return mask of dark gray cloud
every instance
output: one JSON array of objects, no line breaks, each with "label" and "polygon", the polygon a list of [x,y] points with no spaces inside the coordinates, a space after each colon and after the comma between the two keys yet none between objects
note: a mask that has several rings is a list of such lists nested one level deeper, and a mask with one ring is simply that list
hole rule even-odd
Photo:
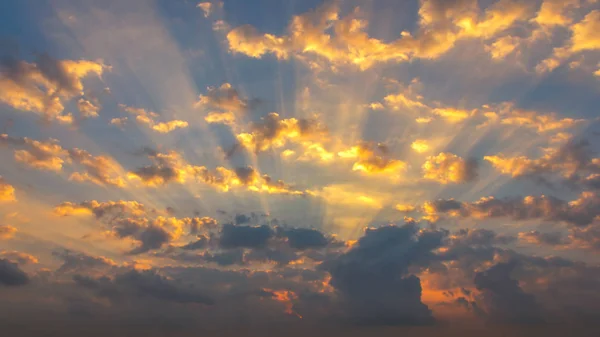
[{"label": "dark gray cloud", "polygon": [[146,252],[151,250],[155,250],[160,248],[164,245],[172,240],[171,234],[167,231],[164,228],[152,225],[144,229],[140,232],[134,237],[140,242],[140,246],[134,249],[129,253],[134,254],[138,254]]},{"label": "dark gray cloud", "polygon": [[322,232],[315,229],[299,228],[292,228],[288,229],[282,228],[278,230],[278,234],[287,238],[289,246],[295,249],[303,250],[311,248],[322,248],[328,245],[331,241]]},{"label": "dark gray cloud", "polygon": [[63,264],[58,268],[57,272],[69,272],[85,270],[93,268],[107,268],[115,266],[115,263],[111,260],[103,257],[93,256],[86,254],[65,249],[66,250],[54,251],[52,255],[62,260]]},{"label": "dark gray cloud", "polygon": [[251,248],[264,247],[274,234],[273,230],[268,225],[254,226],[239,226],[231,224],[224,224],[220,233],[219,240],[221,247],[226,248],[241,248],[239,247]]},{"label": "dark gray cloud", "polygon": [[214,300],[195,289],[193,285],[182,283],[181,281],[169,279],[153,270],[145,271],[132,270],[116,275],[113,279],[106,277],[94,278],[78,275],[74,276],[73,280],[79,285],[96,291],[99,296],[109,298],[115,301],[120,301],[129,296],[148,297],[167,302],[188,303],[197,303],[210,305],[214,304]]},{"label": "dark gray cloud", "polygon": [[541,310],[533,295],[525,293],[519,286],[518,281],[511,278],[510,273],[515,267],[516,262],[511,262],[507,263],[499,263],[485,271],[477,273],[474,279],[474,283],[476,287],[481,293],[482,301],[489,319],[493,321],[516,323],[538,323],[542,321],[542,315]]},{"label": "dark gray cloud", "polygon": [[423,260],[432,258],[432,250],[442,245],[446,233],[438,231],[421,231],[413,222],[402,226],[388,226],[367,230],[352,249],[336,258],[324,263],[323,268],[331,274],[330,284],[342,295],[342,300],[347,315],[353,320],[367,324],[395,325],[400,324],[429,324],[434,320],[431,312],[427,306],[421,302],[421,287],[419,278],[408,273],[409,266]]},{"label": "dark gray cloud", "polygon": [[28,275],[23,271],[19,268],[17,264],[5,259],[0,259],[0,285],[9,286],[20,286],[28,284],[30,280]]}]

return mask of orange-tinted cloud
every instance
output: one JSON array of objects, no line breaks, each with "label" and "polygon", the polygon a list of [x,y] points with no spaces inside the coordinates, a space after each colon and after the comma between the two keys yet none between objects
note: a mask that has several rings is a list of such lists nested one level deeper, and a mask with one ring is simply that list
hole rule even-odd
[{"label": "orange-tinted cloud", "polygon": [[13,186],[9,184],[0,176],[0,202],[4,202],[17,200],[16,199],[15,194],[15,190]]},{"label": "orange-tinted cloud", "polygon": [[361,172],[367,174],[382,174],[386,173],[393,174],[399,174],[405,170],[408,165],[404,162],[390,158],[389,154],[389,150],[386,145],[367,142],[363,142],[358,145],[354,146],[347,150],[338,152],[338,156],[342,158],[355,159],[355,162],[352,167],[352,170]]},{"label": "orange-tinted cloud", "polygon": [[378,63],[389,62],[402,62],[415,58],[435,59],[453,48],[457,41],[463,39],[489,39],[509,28],[519,21],[525,21],[533,15],[533,6],[527,3],[509,0],[501,0],[481,12],[476,1],[454,1],[450,3],[437,0],[426,0],[420,2],[419,17],[419,25],[415,35],[403,31],[398,39],[387,42],[369,36],[367,32],[368,22],[359,8],[344,17],[340,17],[339,1],[329,1],[312,11],[294,16],[288,25],[286,35],[261,34],[257,29],[249,25],[240,26],[229,31],[227,37],[230,51],[257,58],[269,53],[273,54],[280,59],[286,59],[292,56],[312,55],[328,61],[334,66],[353,65],[362,70],[367,69]]},{"label": "orange-tinted cloud", "polygon": [[454,154],[443,152],[435,156],[430,156],[422,166],[423,178],[436,181],[443,184],[454,183],[461,183],[471,181],[477,176],[477,164],[474,160],[464,159]]},{"label": "orange-tinted cloud", "polygon": [[[135,116],[136,121],[141,124],[145,124],[146,125],[153,130],[160,133],[168,133],[177,129],[184,128],[188,128],[188,122],[180,120],[173,120],[165,122],[159,122],[155,120],[160,116],[158,114],[151,111],[147,111],[143,109],[130,107],[124,105],[120,105],[121,108],[127,112]],[[115,119],[111,120],[111,124],[113,124],[121,127],[124,122],[122,119]]]},{"label": "orange-tinted cloud", "polygon": [[[100,77],[107,67],[99,62],[83,60],[56,60],[46,55],[40,55],[34,63],[29,63],[24,61],[12,60],[5,61],[1,66],[0,79],[0,102],[19,110],[34,112],[40,114],[45,120],[55,120],[59,122],[69,124],[73,122],[72,116],[63,113],[64,109],[64,103],[77,95],[82,94],[83,88],[82,79],[92,73]],[[82,115],[86,114],[82,110]]]}]

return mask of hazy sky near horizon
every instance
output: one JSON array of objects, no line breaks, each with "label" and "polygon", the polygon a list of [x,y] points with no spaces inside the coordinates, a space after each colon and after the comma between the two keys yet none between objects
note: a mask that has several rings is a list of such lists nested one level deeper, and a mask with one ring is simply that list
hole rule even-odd
[{"label": "hazy sky near horizon", "polygon": [[600,3],[595,0],[344,0],[104,1],[0,1],[0,299],[0,321],[19,329],[27,324],[61,334],[99,326],[118,334],[145,334],[139,325],[184,336],[198,331],[231,333],[246,328],[258,334],[294,332],[361,327],[367,333],[437,333],[438,329],[456,329],[465,335],[544,334],[574,327],[591,332],[600,312]]}]

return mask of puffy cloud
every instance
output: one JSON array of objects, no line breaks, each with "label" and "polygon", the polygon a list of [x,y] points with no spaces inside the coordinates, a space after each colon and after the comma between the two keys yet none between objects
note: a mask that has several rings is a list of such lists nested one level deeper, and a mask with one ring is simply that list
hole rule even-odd
[{"label": "puffy cloud", "polygon": [[486,49],[494,60],[502,60],[517,49],[520,42],[519,38],[508,35],[498,39],[488,46],[486,46]]},{"label": "puffy cloud", "polygon": [[98,116],[98,113],[99,107],[97,103],[95,104],[88,100],[81,98],[77,103],[78,108],[80,112],[80,114],[82,118],[93,118]]},{"label": "puffy cloud", "polygon": [[217,111],[211,111],[205,118],[206,121],[210,123],[220,123],[231,124],[239,117],[243,116],[247,111],[255,107],[260,102],[255,99],[247,99],[242,97],[237,90],[233,88],[231,84],[227,83],[223,83],[220,87],[208,87],[206,95],[200,95],[198,100],[194,106],[219,110]]},{"label": "puffy cloud", "polygon": [[399,324],[416,325],[433,323],[433,318],[431,312],[426,305],[421,302],[421,286],[419,278],[408,273],[409,267],[422,259],[426,260],[432,257],[431,251],[442,245],[443,232],[420,230],[413,222],[402,226],[386,226],[375,229],[367,229],[365,233],[349,251],[323,264],[323,268],[331,274],[330,284],[342,295],[342,304],[350,319],[356,322],[375,324],[395,325]]},{"label": "puffy cloud", "polygon": [[119,118],[113,118],[110,120],[110,124],[113,125],[118,126],[116,127],[122,128],[124,127],[128,120],[128,117],[121,117]]},{"label": "puffy cloud", "polygon": [[508,244],[515,241],[517,239],[515,237],[507,235],[499,234],[491,230],[478,228],[474,229],[461,229],[452,234],[449,238],[452,243],[452,245],[456,245],[458,243],[468,245],[484,246],[488,246]]},{"label": "puffy cloud", "polygon": [[541,114],[535,111],[531,111],[516,109],[509,103],[502,103],[497,108],[498,112],[488,111],[483,114],[488,118],[488,122],[482,125],[497,123],[504,125],[520,126],[534,130],[541,133],[560,131],[578,126],[586,121],[582,119],[564,118],[559,118],[556,113],[545,114]]},{"label": "puffy cloud", "polygon": [[91,256],[86,254],[65,249],[60,251],[54,251],[52,255],[62,260],[63,264],[56,270],[59,272],[79,272],[90,269],[105,269],[115,267],[117,264],[110,259],[99,256]]},{"label": "puffy cloud", "polygon": [[487,270],[476,274],[474,280],[475,287],[481,292],[483,307],[487,314],[490,320],[499,322],[524,323],[541,322],[541,310],[533,295],[524,292],[519,286],[518,282],[510,277],[510,273],[515,268],[515,263],[498,263]]},{"label": "puffy cloud", "polygon": [[0,251],[0,256],[8,260],[18,264],[21,265],[32,264],[36,264],[39,262],[38,258],[30,254],[25,253],[17,251],[9,251],[4,250]]},{"label": "puffy cloud", "polygon": [[423,176],[426,179],[437,181],[443,184],[454,183],[461,183],[471,181],[477,177],[477,162],[471,159],[464,159],[454,154],[448,153],[441,153],[437,155],[428,157],[426,161],[422,166]]},{"label": "puffy cloud", "polygon": [[563,178],[583,185],[589,187],[596,188],[596,175],[600,170],[600,159],[592,157],[588,142],[585,139],[580,141],[569,141],[559,148],[551,148],[545,149],[545,154],[541,157],[537,159],[531,159],[525,156],[509,157],[502,154],[491,156],[485,156],[483,159],[489,162],[498,170],[504,174],[508,174],[514,177],[526,176],[544,180],[545,175],[551,173],[559,173]]},{"label": "puffy cloud", "polygon": [[89,181],[98,185],[108,185],[120,187],[124,186],[125,182],[121,175],[123,171],[119,163],[110,157],[103,155],[95,156],[86,151],[77,148],[69,149],[63,148],[54,138],[44,142],[30,139],[26,137],[22,138],[14,138],[2,133],[0,136],[0,144],[7,144],[25,147],[25,149],[15,150],[15,160],[36,169],[53,171],[58,172],[62,171],[64,164],[77,164],[83,167],[83,172],[75,172],[71,174],[70,179],[79,182]]},{"label": "puffy cloud", "polygon": [[219,244],[225,248],[235,248],[246,247],[251,248],[262,247],[266,245],[269,239],[273,237],[274,233],[272,229],[267,225],[255,226],[246,226],[242,225],[224,224],[219,237]]},{"label": "puffy cloud", "polygon": [[160,186],[172,182],[183,183],[191,179],[202,182],[225,192],[233,188],[243,187],[250,191],[262,193],[276,194],[305,195],[306,192],[296,189],[280,180],[276,180],[267,175],[261,175],[258,171],[251,167],[238,167],[232,170],[224,167],[217,167],[213,172],[203,166],[197,166],[187,163],[177,152],[173,151],[166,153],[160,153],[150,149],[145,149],[148,158],[155,163],[152,165],[144,166],[128,173],[128,178],[141,181],[144,185],[154,187]]},{"label": "puffy cloud", "polygon": [[235,122],[236,118],[235,114],[231,112],[227,111],[228,112],[211,112],[205,117],[205,121],[212,124],[222,124],[231,125]]},{"label": "puffy cloud", "polygon": [[523,198],[504,198],[484,197],[474,202],[462,202],[451,199],[440,199],[432,202],[428,202],[423,205],[423,211],[427,214],[426,218],[435,220],[440,213],[448,213],[455,216],[479,218],[480,219],[505,217],[518,220],[543,219],[549,221],[561,221],[576,226],[585,226],[591,224],[600,214],[598,207],[600,199],[595,193],[583,192],[578,199],[567,202],[551,196],[527,196]]},{"label": "puffy cloud", "polygon": [[28,275],[23,271],[19,268],[17,264],[13,263],[6,259],[0,259],[0,285],[7,286],[20,286],[28,284],[30,280]]},{"label": "puffy cloud", "polygon": [[65,102],[73,97],[82,93],[83,89],[82,79],[92,73],[100,77],[106,68],[102,63],[84,60],[56,60],[47,55],[43,54],[38,56],[34,63],[10,59],[4,60],[0,66],[0,101],[16,109],[38,113],[46,120],[56,120],[63,123],[72,123],[72,117],[63,113]]},{"label": "puffy cloud", "polygon": [[293,118],[285,119],[281,119],[277,113],[273,112],[262,118],[261,122],[252,124],[250,133],[242,133],[237,135],[238,142],[244,147],[256,152],[260,152],[268,150],[272,148],[278,148],[283,146],[289,141],[294,141],[304,143],[307,148],[314,144],[316,140],[323,138],[327,130],[314,119],[299,119]]},{"label": "puffy cloud", "polygon": [[387,146],[380,143],[364,142],[354,146],[347,150],[338,152],[338,157],[345,158],[357,159],[351,168],[355,171],[359,171],[367,174],[394,173],[398,174],[406,169],[407,166],[405,162],[399,160],[391,159],[389,156],[389,150]]},{"label": "puffy cloud", "polygon": [[168,243],[178,239],[185,233],[184,228],[188,228],[188,234],[196,234],[202,226],[207,226],[215,222],[205,218],[181,218],[165,216],[160,212],[150,209],[135,201],[114,201],[100,202],[93,200],[77,204],[69,202],[63,203],[55,207],[55,214],[62,216],[68,216],[80,214],[91,214],[104,223],[113,237],[120,239],[131,238],[137,243],[137,247],[131,250],[129,254],[138,254],[162,248]]},{"label": "puffy cloud", "polygon": [[566,239],[561,232],[542,232],[535,230],[534,231],[520,232],[518,235],[519,240],[527,243],[541,245],[560,246],[568,243],[567,237]]},{"label": "puffy cloud", "polygon": [[542,2],[542,3],[536,17],[532,20],[541,25],[546,26],[552,26],[556,25],[563,26],[570,24],[572,20],[569,16],[565,13],[567,9],[578,6],[580,1],[578,0],[546,0]]},{"label": "puffy cloud", "polygon": [[287,229],[283,228],[285,229],[280,229],[278,234],[286,237],[288,242],[289,246],[295,249],[303,250],[313,248],[321,248],[326,246],[331,243],[331,240],[326,237],[323,233],[319,231],[314,229],[302,228],[293,228]]},{"label": "puffy cloud", "polygon": [[364,71],[376,64],[390,61],[402,62],[415,58],[434,59],[452,49],[457,41],[463,39],[490,39],[509,28],[519,21],[524,21],[533,14],[532,5],[510,0],[503,0],[491,5],[481,14],[476,1],[454,1],[448,4],[435,0],[421,1],[419,12],[420,19],[418,28],[414,36],[404,30],[399,38],[388,43],[369,36],[367,32],[368,23],[359,8],[343,18],[339,16],[340,9],[338,1],[329,1],[312,11],[293,17],[288,26],[286,35],[260,34],[255,27],[245,25],[232,29],[227,35],[230,51],[257,58],[270,53],[281,59],[297,56],[313,55],[326,60],[336,67],[342,65],[353,65]]},{"label": "puffy cloud", "polygon": [[567,240],[563,240],[570,244],[568,248],[581,249],[585,249],[595,251],[600,251],[600,226],[597,224],[595,224],[590,226],[581,228],[571,228],[571,232]]},{"label": "puffy cloud", "polygon": [[429,151],[430,148],[427,140],[423,139],[418,139],[411,143],[411,148],[418,153],[424,153],[428,151]]},{"label": "puffy cloud", "polygon": [[208,17],[212,14],[214,7],[214,5],[210,2],[201,2],[196,5],[196,6],[202,10],[204,14],[204,17]]},{"label": "puffy cloud", "polygon": [[560,65],[563,61],[580,52],[596,50],[600,49],[600,40],[596,33],[600,27],[600,10],[592,10],[585,15],[581,21],[569,26],[571,33],[571,38],[563,46],[554,48],[553,53],[550,57],[542,61],[535,69],[539,72],[544,72],[553,70]]},{"label": "puffy cloud", "polygon": [[585,50],[593,50],[600,49],[600,38],[597,33],[600,28],[600,10],[593,10],[586,14],[583,20],[572,26],[572,30],[573,34],[571,40],[572,45],[570,49],[574,52],[577,52]]},{"label": "puffy cloud", "polygon": [[17,200],[16,199],[15,194],[15,190],[13,186],[9,184],[0,176],[0,202],[4,202]]},{"label": "puffy cloud", "polygon": [[[180,120],[173,120],[166,122],[157,122],[156,120],[159,116],[158,114],[151,111],[147,111],[141,108],[135,108],[126,106],[121,104],[120,107],[127,112],[135,116],[136,121],[141,124],[145,124],[153,130],[160,133],[168,133],[177,129],[184,128],[188,128],[188,122]],[[116,119],[114,124],[118,126],[122,126],[122,119]]]},{"label": "puffy cloud", "polygon": [[0,143],[7,145],[19,146],[23,146],[27,149],[19,150],[15,150],[15,160],[19,162],[40,170],[61,171],[64,163],[68,156],[68,152],[59,145],[57,140],[51,138],[49,141],[43,142],[26,138],[14,138],[2,133],[0,136]]},{"label": "puffy cloud", "polygon": [[447,108],[436,108],[432,110],[433,114],[441,117],[451,123],[456,123],[461,122],[473,115],[474,111],[469,111],[461,109],[454,108],[450,108],[446,107]]},{"label": "puffy cloud", "polygon": [[69,151],[69,156],[71,160],[83,166],[85,170],[84,172],[75,172],[70,177],[71,180],[82,182],[83,181],[89,181],[99,185],[108,185],[120,187],[125,186],[125,180],[120,176],[123,169],[115,160],[107,156],[102,155],[98,156],[93,156],[87,151],[75,148]]},{"label": "puffy cloud", "polygon": [[18,230],[14,227],[9,225],[0,225],[0,239],[11,239]]}]

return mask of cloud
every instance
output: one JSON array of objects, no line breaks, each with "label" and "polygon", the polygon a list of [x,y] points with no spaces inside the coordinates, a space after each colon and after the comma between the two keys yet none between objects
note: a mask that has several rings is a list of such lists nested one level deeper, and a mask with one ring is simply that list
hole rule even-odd
[{"label": "cloud", "polygon": [[244,147],[258,153],[259,152],[266,151],[270,149],[283,147],[289,141],[293,141],[303,143],[308,147],[315,141],[324,137],[327,130],[314,119],[299,119],[293,118],[285,119],[281,119],[277,113],[272,112],[261,119],[261,122],[252,124],[250,133],[242,133],[237,135],[238,142]]},{"label": "cloud", "polygon": [[70,149],[66,149],[61,146],[56,139],[51,139],[47,141],[39,141],[30,139],[26,137],[22,138],[17,138],[11,137],[5,134],[0,134],[0,144],[5,144],[22,147],[26,149],[15,150],[14,155],[17,162],[22,163],[35,169],[53,171],[58,173],[63,170],[65,164],[76,164],[83,167],[83,172],[75,172],[71,174],[70,180],[81,182],[88,181],[100,185],[107,185],[119,187],[123,187],[125,182],[121,175],[122,169],[119,163],[110,157],[103,155],[95,156],[84,150],[76,148]]},{"label": "cloud", "polygon": [[421,259],[428,259],[433,249],[441,246],[444,234],[440,232],[420,230],[413,222],[402,226],[387,226],[367,229],[365,233],[349,251],[323,264],[323,268],[331,274],[330,284],[342,295],[342,306],[351,320],[367,324],[404,325],[416,325],[433,323],[431,311],[421,301],[421,286],[419,278],[409,274],[409,267]]},{"label": "cloud", "polygon": [[514,267],[514,263],[498,263],[487,270],[476,274],[474,281],[476,288],[481,292],[482,302],[490,320],[499,322],[522,323],[530,323],[541,322],[541,310],[533,295],[524,292],[519,286],[517,280],[511,279],[510,274]]},{"label": "cloud", "polygon": [[220,87],[208,87],[206,95],[200,95],[198,100],[195,104],[196,107],[210,108],[219,110],[221,112],[212,112],[206,118],[212,119],[213,121],[220,120],[222,121],[227,120],[231,122],[239,117],[243,116],[247,111],[255,107],[260,102],[255,99],[247,99],[242,97],[237,90],[233,88],[231,84],[227,83],[223,83]]},{"label": "cloud", "polygon": [[569,141],[559,148],[551,148],[545,149],[545,154],[541,157],[537,159],[531,159],[524,156],[512,157],[508,157],[502,154],[491,156],[485,156],[483,159],[489,162],[498,170],[502,173],[511,175],[513,177],[529,177],[544,180],[546,174],[557,173],[568,181],[578,183],[584,186],[596,188],[596,176],[600,171],[600,158],[593,158],[590,149],[588,141],[584,140],[579,141]]},{"label": "cloud", "polygon": [[228,112],[213,112],[215,111],[211,112],[205,117],[205,121],[212,124],[222,124],[231,125],[235,122],[236,118],[235,114],[231,112],[227,111]]},{"label": "cloud", "polygon": [[72,251],[67,249],[64,250],[55,251],[51,254],[55,257],[60,259],[64,262],[57,270],[57,272],[65,273],[66,272],[79,272],[91,269],[109,269],[118,265],[110,259],[100,256],[91,256],[84,253]]},{"label": "cloud", "polygon": [[442,184],[455,183],[462,183],[474,180],[477,176],[477,162],[472,159],[464,159],[454,154],[443,152],[435,156],[430,156],[422,166],[423,178],[436,181]]},{"label": "cloud", "polygon": [[39,262],[38,258],[30,254],[25,253],[17,251],[9,251],[4,250],[0,251],[0,256],[1,256],[5,259],[11,261],[20,265],[35,264]]},{"label": "cloud", "polygon": [[551,56],[537,65],[536,70],[541,73],[554,70],[557,67],[564,61],[576,54],[586,51],[591,51],[600,49],[600,38],[598,38],[596,32],[600,27],[600,10],[592,10],[585,15],[582,20],[568,27],[571,33],[570,39],[561,47],[555,47]]},{"label": "cloud", "polygon": [[0,285],[7,286],[22,286],[28,284],[30,280],[28,275],[20,269],[17,264],[13,263],[6,259],[0,259]]},{"label": "cloud", "polygon": [[100,62],[84,60],[56,60],[45,54],[40,54],[33,63],[11,59],[5,59],[0,65],[0,102],[19,110],[35,112],[39,114],[46,120],[55,120],[61,123],[72,124],[72,117],[67,114],[63,114],[65,102],[77,95],[81,95],[84,89],[82,79],[92,74],[100,77],[107,67]]},{"label": "cloud", "polygon": [[14,187],[6,182],[2,176],[0,176],[0,202],[16,201],[14,200],[16,200]]},{"label": "cloud", "polygon": [[16,232],[18,232],[17,228],[14,227],[9,225],[0,225],[0,239],[9,239],[13,237]]},{"label": "cloud", "polygon": [[120,164],[110,157],[101,155],[99,156],[93,156],[87,151],[76,148],[69,150],[69,156],[71,160],[83,166],[85,170],[84,172],[76,172],[71,175],[70,179],[78,182],[89,181],[98,185],[107,185],[119,187],[125,187],[125,180],[119,175],[123,170],[120,165]]},{"label": "cloud", "polygon": [[245,226],[241,225],[225,224],[221,230],[219,238],[219,245],[225,248],[237,248],[244,247],[251,248],[262,247],[266,245],[269,239],[273,238],[274,232],[268,225],[254,226]]},{"label": "cloud", "polygon": [[198,181],[214,187],[221,191],[226,192],[233,188],[243,187],[250,191],[261,193],[296,195],[305,195],[306,193],[280,180],[276,180],[267,175],[262,175],[255,169],[249,166],[230,169],[220,166],[211,171],[205,167],[192,165],[186,162],[179,153],[172,151],[165,153],[160,153],[147,148],[144,152],[155,164],[141,167],[133,171],[128,172],[127,176],[131,180],[137,180],[142,182],[145,186],[156,187],[161,186],[172,182],[183,183],[192,180]]},{"label": "cloud", "polygon": [[88,100],[81,98],[77,103],[78,108],[80,112],[81,117],[84,118],[93,118],[98,117],[98,111],[100,107],[99,107],[97,103],[95,104]]},{"label": "cloud", "polygon": [[352,168],[353,171],[359,171],[366,174],[383,174],[387,173],[391,174],[395,173],[398,174],[405,170],[407,166],[405,162],[389,158],[389,149],[385,144],[368,142],[364,142],[354,146],[347,150],[338,152],[338,156],[342,158],[356,159],[356,160]]},{"label": "cloud", "polygon": [[[141,108],[135,108],[126,106],[121,103],[120,107],[127,112],[135,116],[136,121],[141,124],[145,124],[146,125],[153,130],[160,133],[168,133],[177,129],[186,128],[188,127],[188,122],[180,120],[173,120],[165,122],[159,122],[155,120],[160,116],[158,114],[151,111],[147,111]],[[110,123],[121,127],[123,123],[123,119],[117,119],[113,119]],[[115,120],[115,124],[111,122]]]},{"label": "cloud", "polygon": [[68,202],[63,203],[55,207],[54,213],[61,216],[70,216],[80,214],[92,214],[105,225],[113,237],[119,239],[131,238],[138,245],[128,253],[133,254],[139,254],[162,248],[168,243],[178,239],[185,234],[184,228],[188,228],[187,234],[196,235],[202,226],[211,226],[215,221],[209,218],[197,218],[165,216],[160,212],[150,209],[135,201],[114,201],[100,202],[93,200],[77,204]]},{"label": "cloud", "polygon": [[524,232],[520,232],[518,235],[519,240],[527,243],[540,245],[561,246],[567,244],[568,242],[567,238],[563,236],[562,232],[542,232],[535,230],[534,231]]},{"label": "cloud", "polygon": [[14,138],[2,133],[0,136],[0,143],[5,145],[22,146],[26,147],[26,149],[20,150],[15,150],[15,160],[36,169],[54,171],[58,172],[62,170],[64,161],[68,156],[68,152],[59,145],[57,139],[51,139],[45,142],[30,139],[26,137],[22,138]]},{"label": "cloud", "polygon": [[557,113],[542,114],[535,111],[516,109],[512,103],[503,103],[494,108],[499,112],[493,111],[488,111],[484,112],[484,116],[488,119],[487,123],[482,124],[481,126],[497,123],[504,125],[518,126],[534,130],[541,134],[549,132],[554,132],[569,129],[585,123],[584,119],[560,118]]},{"label": "cloud", "polygon": [[178,280],[172,280],[163,276],[152,270],[144,271],[131,270],[126,272],[118,274],[112,279],[105,277],[101,277],[97,279],[77,275],[72,279],[80,286],[94,290],[102,297],[108,297],[111,301],[118,302],[124,297],[147,297],[154,298],[161,301],[179,303],[195,303],[209,305],[214,304],[214,300],[198,291],[193,286],[185,284]]},{"label": "cloud", "polygon": [[429,151],[430,147],[427,140],[423,139],[418,139],[414,141],[413,141],[411,145],[411,147],[415,152],[420,153],[424,153]]},{"label": "cloud", "polygon": [[289,246],[295,249],[303,250],[313,248],[322,248],[326,246],[331,243],[331,240],[326,237],[323,233],[319,231],[314,229],[302,228],[291,228],[289,229],[282,229],[278,230],[278,234],[284,236],[287,240]]},{"label": "cloud", "polygon": [[594,192],[582,192],[578,199],[567,202],[552,196],[527,196],[523,198],[505,198],[483,197],[477,201],[468,203],[457,201],[453,199],[440,199],[432,202],[428,202],[423,205],[423,211],[427,214],[426,218],[435,221],[440,213],[449,213],[456,216],[482,219],[506,217],[515,220],[543,219],[547,221],[564,222],[574,226],[586,226],[594,222],[600,214],[598,207],[600,199]]},{"label": "cloud", "polygon": [[259,58],[266,54],[273,54],[279,59],[287,59],[293,56],[297,57],[312,56],[325,60],[336,67],[350,65],[365,70],[377,64],[387,62],[404,62],[415,58],[432,59],[438,58],[454,47],[457,41],[465,39],[490,39],[511,27],[517,22],[524,21],[533,15],[532,5],[510,0],[503,0],[490,6],[481,13],[476,1],[456,1],[448,5],[436,0],[420,1],[418,26],[415,34],[403,31],[398,39],[387,42],[369,36],[367,30],[369,22],[359,8],[344,17],[340,16],[339,1],[328,1],[312,11],[294,16],[288,25],[286,35],[261,34],[254,26],[246,25],[234,28],[228,32],[227,37],[230,51],[246,55],[250,57]]},{"label": "cloud", "polygon": [[128,117],[123,117],[119,118],[113,118],[110,120],[110,124],[113,125],[114,125],[122,129],[124,127],[128,120]]},{"label": "cloud", "polygon": [[201,8],[204,13],[204,17],[209,17],[213,10],[213,4],[209,2],[201,2],[196,5],[196,7]]}]

